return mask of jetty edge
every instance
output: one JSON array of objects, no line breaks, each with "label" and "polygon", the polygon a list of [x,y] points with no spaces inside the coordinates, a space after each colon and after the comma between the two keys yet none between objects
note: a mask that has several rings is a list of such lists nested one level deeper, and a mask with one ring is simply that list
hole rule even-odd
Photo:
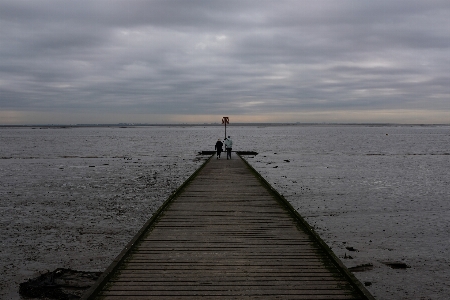
[{"label": "jetty edge", "polygon": [[[260,298],[264,295],[308,299],[322,296],[322,299],[374,299],[361,283],[352,275],[315,232],[282,195],[275,189],[243,158],[228,160],[211,160],[212,156],[199,167],[163,204],[101,276],[94,286],[83,295],[82,299],[107,298],[122,295],[127,299],[133,299],[139,295],[153,298],[168,296],[174,288],[179,294],[170,294],[175,297],[186,296],[193,298],[215,296],[239,298],[238,296]],[[244,289],[234,288],[230,290],[215,278],[217,285],[207,287],[208,294],[201,294],[205,287],[204,282],[196,277],[190,278],[191,271],[182,271],[182,275],[169,280],[168,290],[156,289],[152,297],[152,291],[158,280],[152,279],[164,276],[165,270],[175,263],[175,274],[180,274],[179,264],[184,265],[188,260],[195,275],[203,274],[202,278],[211,272],[218,272],[213,266],[217,264],[220,271],[227,274],[218,277],[227,276],[229,284],[235,281],[229,278],[236,272],[248,280],[250,286],[246,286],[246,281],[239,282]],[[137,270],[153,273],[144,279],[145,285],[128,287],[123,284],[134,283],[135,279],[126,276],[121,287],[110,290],[109,280],[118,281],[115,275],[120,269],[127,273]],[[237,178],[233,181],[239,186],[248,188],[243,192],[240,188],[223,201],[213,198],[231,187],[227,180],[215,174],[234,170],[243,175],[244,180],[236,173]],[[126,257],[133,256],[140,251],[140,243],[141,239],[148,257],[148,262],[130,269],[125,265],[130,264]],[[195,244],[199,244],[196,254],[200,261],[190,261],[193,257],[185,255],[193,249],[178,248],[179,254],[170,251],[174,244],[185,244],[190,248]],[[188,240],[178,240],[179,233],[175,235],[163,230],[167,226],[171,227],[176,226],[188,234]],[[240,248],[247,248],[252,259],[243,265],[238,260],[248,258],[245,253],[242,259],[233,255],[242,255]],[[177,278],[183,282],[187,277],[198,284],[181,290]],[[206,214],[205,219],[217,214],[225,216],[231,212],[231,218],[225,217],[218,222],[209,219],[205,222],[200,215]],[[215,191],[199,198],[192,198],[192,192]],[[200,231],[191,229],[200,224],[206,231],[200,230],[201,235],[206,234],[203,238],[194,237]],[[227,232],[223,238],[217,236],[210,240],[211,236],[223,231]],[[322,276],[328,276],[326,286],[336,284],[328,290],[322,280]],[[271,276],[270,279],[255,279],[259,276]],[[286,280],[290,283],[285,286],[277,284]],[[162,239],[165,246],[153,242]],[[300,237],[286,237],[299,232]],[[273,275],[265,272],[275,267]],[[310,246],[299,246],[294,240]],[[162,269],[151,270],[154,264]],[[132,264],[140,263],[130,257]],[[257,294],[248,294],[248,288]],[[312,272],[323,275],[306,275]],[[231,259],[226,251],[232,251]],[[300,286],[293,286],[294,282],[299,282]],[[309,264],[317,266],[310,270]],[[250,227],[239,228],[249,223]],[[203,250],[212,247],[217,250]],[[216,251],[223,252],[218,257]],[[241,183],[247,179],[252,182]],[[162,259],[157,255],[165,254]],[[264,206],[253,206],[259,203]],[[177,220],[181,220],[181,224],[177,224]],[[305,244],[305,236],[309,242]]]},{"label": "jetty edge", "polygon": [[308,231],[308,232],[320,246],[324,250],[326,254],[329,258],[348,280],[356,290],[360,292],[366,299],[371,300],[376,300],[371,294],[365,287],[342,262],[334,253],[331,249],[323,240],[320,236],[299,213],[284,196],[279,193],[257,170],[253,168],[247,160],[239,155],[244,162],[247,166],[266,188],[277,198],[278,198],[289,211],[291,214],[302,227]]},{"label": "jetty edge", "polygon": [[124,261],[128,255],[132,251],[134,246],[147,232],[174,198],[176,198],[186,186],[190,183],[212,158],[214,156],[211,156],[195,171],[169,196],[152,216],[142,227],[125,247],[120,253],[112,262],[97,280],[93,286],[84,293],[80,300],[94,299],[97,295],[108,282],[109,279],[113,276],[115,272]]}]

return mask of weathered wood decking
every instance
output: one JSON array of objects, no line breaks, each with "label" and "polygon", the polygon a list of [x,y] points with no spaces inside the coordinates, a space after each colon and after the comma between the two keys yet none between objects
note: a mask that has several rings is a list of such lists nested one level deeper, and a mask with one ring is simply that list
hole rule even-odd
[{"label": "weathered wood decking", "polygon": [[223,156],[221,160],[211,159],[181,191],[147,226],[143,232],[104,274],[104,280],[91,289],[85,299],[195,299],[202,297],[209,299],[372,299],[369,293],[341,265],[317,237],[309,231],[299,216],[284,204],[283,200],[267,187],[238,156],[229,161]]}]

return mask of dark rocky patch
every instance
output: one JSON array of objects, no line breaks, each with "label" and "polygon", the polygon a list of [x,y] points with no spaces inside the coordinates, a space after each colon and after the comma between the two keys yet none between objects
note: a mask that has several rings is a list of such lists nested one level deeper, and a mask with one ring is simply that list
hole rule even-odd
[{"label": "dark rocky patch", "polygon": [[347,247],[345,248],[349,251],[355,252],[358,252],[358,250],[353,247]]},{"label": "dark rocky patch", "polygon": [[406,264],[407,263],[400,262],[384,262],[382,263],[392,268],[393,269],[404,269],[409,268],[411,267]]},{"label": "dark rocky patch", "polygon": [[369,263],[370,264],[364,264],[349,268],[348,269],[349,271],[354,272],[360,272],[369,271],[373,269],[373,265]]},{"label": "dark rocky patch", "polygon": [[82,294],[93,285],[102,273],[103,272],[86,272],[73,270],[69,269],[59,268],[54,271],[45,273],[34,279],[30,279],[26,282],[20,284],[19,292],[21,296],[30,298],[45,299],[52,299],[69,300],[81,298]]}]

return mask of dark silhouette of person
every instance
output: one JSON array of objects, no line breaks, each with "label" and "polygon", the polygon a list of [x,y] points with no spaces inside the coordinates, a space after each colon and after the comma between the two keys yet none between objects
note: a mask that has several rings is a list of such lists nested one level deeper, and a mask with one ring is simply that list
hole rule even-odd
[{"label": "dark silhouette of person", "polygon": [[217,150],[217,159],[220,159],[221,152],[223,151],[222,146],[223,148],[223,144],[219,138],[215,145],[215,149]]}]

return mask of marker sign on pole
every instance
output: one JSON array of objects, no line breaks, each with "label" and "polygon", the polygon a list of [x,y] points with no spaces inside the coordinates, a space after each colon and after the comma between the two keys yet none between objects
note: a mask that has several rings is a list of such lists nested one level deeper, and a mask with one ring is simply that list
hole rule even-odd
[{"label": "marker sign on pole", "polygon": [[228,123],[229,125],[229,117],[223,117],[222,120],[222,124],[224,124],[225,126],[225,138],[227,137],[226,132],[226,126]]}]

